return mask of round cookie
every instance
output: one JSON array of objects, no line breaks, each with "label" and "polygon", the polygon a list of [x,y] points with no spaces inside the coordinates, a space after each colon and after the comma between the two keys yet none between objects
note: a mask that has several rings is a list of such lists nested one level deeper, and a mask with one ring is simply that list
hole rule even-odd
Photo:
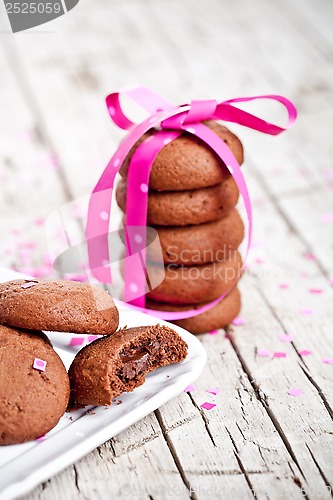
[{"label": "round cookie", "polygon": [[[241,297],[238,289],[234,288],[226,297],[210,309],[205,312],[193,317],[180,320],[174,320],[173,323],[178,325],[194,334],[198,334],[207,332],[224,327],[230,323],[239,313],[241,306]],[[199,308],[205,305],[204,303],[191,305],[172,305],[147,299],[146,303],[146,307],[150,309],[155,309],[161,311],[174,311],[176,312]]]},{"label": "round cookie", "polygon": [[[58,422],[66,410],[69,398],[69,380],[67,372],[60,358],[45,335],[41,332],[13,329],[0,324],[0,364],[1,368],[0,401],[0,445],[8,445],[21,443],[36,439],[50,431]],[[46,362],[45,371],[32,367],[36,363],[35,359]]]},{"label": "round cookie", "polygon": [[148,293],[147,297],[160,302],[166,302],[172,304],[195,304],[203,302],[209,302],[225,292],[237,282],[241,275],[242,259],[238,251],[231,251],[228,259],[222,262],[215,262],[200,266],[195,266],[181,267],[173,265],[168,265],[163,267],[147,264],[147,269],[150,282],[155,283],[163,280],[159,285]]},{"label": "round cookie", "polygon": [[[224,181],[213,186],[194,190],[182,191],[159,192],[150,190],[148,198],[147,225],[175,226],[197,225],[215,220],[223,216],[232,208],[236,205],[239,196],[239,192],[236,184],[232,176],[228,176]],[[126,205],[126,192],[127,184],[125,179],[120,179],[116,191],[116,199],[119,206],[124,213]]]},{"label": "round cookie", "polygon": [[69,375],[71,386],[71,408],[80,405],[111,405],[112,399],[124,392],[130,392],[140,385],[144,383],[146,374],[159,367],[164,366],[184,360],[187,354],[187,344],[174,330],[166,326],[157,324],[150,326],[143,326],[120,330],[113,335],[101,338],[81,349],[75,357],[69,370]]},{"label": "round cookie", "polygon": [[83,334],[111,334],[117,329],[119,320],[118,311],[110,295],[99,287],[72,281],[60,280],[56,281],[16,280],[0,284],[0,322],[9,326],[37,330],[56,331]]},{"label": "round cookie", "polygon": [[[149,187],[154,190],[161,191],[178,191],[191,190],[211,186],[221,182],[230,175],[228,170],[220,158],[213,152],[211,148],[202,141],[191,134],[187,133],[183,133],[182,135],[165,146],[157,155],[152,165],[149,182]],[[240,164],[243,162],[243,148],[239,138],[224,126],[214,121],[203,122],[218,135],[228,146]],[[137,146],[154,133],[150,130],[133,147],[125,159],[120,169],[120,173],[122,177],[126,178],[130,160]]]},{"label": "round cookie", "polygon": [[[190,266],[224,261],[229,255],[230,251],[236,250],[242,241],[244,236],[244,226],[237,210],[233,208],[227,215],[215,221],[193,226],[177,227],[154,227],[158,234],[163,256],[164,263]],[[156,256],[156,245],[150,245],[147,251],[147,256],[148,260],[155,261],[160,257],[160,248]]]}]

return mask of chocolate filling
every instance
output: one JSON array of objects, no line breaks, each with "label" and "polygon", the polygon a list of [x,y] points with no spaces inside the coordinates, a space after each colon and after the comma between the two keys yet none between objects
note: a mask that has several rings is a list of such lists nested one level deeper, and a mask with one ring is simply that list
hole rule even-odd
[{"label": "chocolate filling", "polygon": [[120,359],[123,364],[118,373],[119,378],[124,379],[130,380],[135,378],[140,375],[147,370],[150,362],[154,360],[153,356],[159,349],[160,343],[156,341],[154,342],[150,342],[149,344],[135,348],[128,348],[123,350],[120,354]]}]

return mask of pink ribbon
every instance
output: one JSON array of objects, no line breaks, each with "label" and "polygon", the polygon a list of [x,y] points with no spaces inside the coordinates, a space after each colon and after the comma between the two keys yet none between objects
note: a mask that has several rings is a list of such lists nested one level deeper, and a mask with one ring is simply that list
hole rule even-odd
[{"label": "pink ribbon", "polygon": [[[210,119],[236,123],[269,135],[277,135],[289,128],[294,122],[297,116],[296,108],[288,99],[277,95],[268,95],[238,98],[220,102],[213,100],[195,100],[188,104],[175,106],[145,86],[135,86],[122,89],[109,95],[106,100],[110,115],[115,124],[129,132],[109,162],[95,187],[90,199],[86,230],[86,234],[90,269],[95,278],[104,283],[112,283],[111,270],[109,264],[108,233],[109,222],[105,215],[110,213],[112,193],[115,177],[126,156],[135,143],[151,128],[161,126],[160,130],[141,143],[134,153],[129,166],[127,180],[126,227],[141,227],[138,244],[126,245],[126,257],[135,256],[139,250],[145,267],[145,246],[148,198],[148,190],[150,171],[155,158],[162,148],[185,131],[194,135],[206,143],[222,160],[233,177],[243,198],[248,220],[248,240],[244,264],[251,244],[252,228],[252,209],[247,187],[239,165],[235,157],[223,140],[201,122]],[[169,312],[145,309],[146,282],[144,274],[137,274],[138,259],[126,258],[124,262],[124,274],[125,282],[124,297],[131,307],[167,320],[183,319],[198,315],[210,309],[224,298],[230,290],[209,303],[197,309],[178,312]],[[286,108],[288,115],[288,124],[284,127],[280,127],[234,106],[233,104],[264,99],[278,101]],[[138,124],[133,123],[123,112],[120,102],[121,95],[129,98],[150,114],[147,119]]]}]

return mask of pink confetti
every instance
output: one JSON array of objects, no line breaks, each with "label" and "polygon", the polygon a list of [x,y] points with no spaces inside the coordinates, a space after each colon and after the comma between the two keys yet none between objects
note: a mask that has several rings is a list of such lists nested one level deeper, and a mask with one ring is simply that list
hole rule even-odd
[{"label": "pink confetti", "polygon": [[189,392],[196,391],[196,387],[193,385],[188,385],[184,390],[184,392]]},{"label": "pink confetti", "polygon": [[276,358],[286,358],[286,353],[284,352],[274,352],[273,357]]},{"label": "pink confetti", "polygon": [[97,335],[90,335],[92,336],[88,336],[88,342],[90,343],[98,339],[100,337]]},{"label": "pink confetti", "polygon": [[305,254],[305,257],[307,260],[314,261],[318,258],[313,254],[314,253],[309,252]]},{"label": "pink confetti", "polygon": [[220,393],[220,390],[216,388],[212,387],[214,388],[211,388],[207,389],[207,392],[211,394],[216,395]]},{"label": "pink confetti", "polygon": [[31,281],[27,282],[21,285],[22,286],[20,287],[24,289],[29,288],[37,284],[39,282],[37,281]]},{"label": "pink confetti", "polygon": [[42,226],[44,223],[44,219],[42,218],[37,218],[33,221],[34,225],[38,226]]},{"label": "pink confetti", "polygon": [[210,410],[216,406],[217,405],[212,403],[206,402],[204,402],[201,406],[201,408],[208,410]]},{"label": "pink confetti", "polygon": [[323,293],[323,289],[319,288],[311,288],[310,290],[309,288],[309,293],[314,294],[321,294]]},{"label": "pink confetti", "polygon": [[311,315],[314,314],[314,310],[311,308],[302,308],[300,311],[301,314],[305,316],[307,315]]},{"label": "pink confetti", "polygon": [[256,354],[258,355],[256,356],[265,357],[269,357],[271,356],[271,352],[267,349],[257,349]]},{"label": "pink confetti", "polygon": [[44,372],[46,368],[47,362],[41,359],[37,358],[34,359],[33,368],[37,370],[42,371]]},{"label": "pink confetti", "polygon": [[216,335],[220,332],[219,331],[218,329],[214,330],[213,330],[209,332],[208,331],[209,335]]},{"label": "pink confetti", "polygon": [[287,391],[288,394],[294,397],[297,397],[305,393],[304,392],[304,391],[300,389],[295,387],[296,388],[292,388]]},{"label": "pink confetti", "polygon": [[320,220],[324,223],[332,223],[333,221],[333,213],[328,212],[330,213],[325,213],[321,215]]},{"label": "pink confetti", "polygon": [[265,259],[258,257],[255,259],[255,263],[260,265],[265,263]]},{"label": "pink confetti", "polygon": [[280,283],[279,286],[280,289],[289,289],[289,285],[286,283]]},{"label": "pink confetti", "polygon": [[333,278],[330,278],[329,283],[332,287],[333,285]]},{"label": "pink confetti", "polygon": [[245,324],[246,322],[243,318],[239,317],[237,317],[232,320],[232,324],[236,326],[241,326]]},{"label": "pink confetti", "polygon": [[292,342],[293,338],[288,334],[285,334],[283,333],[278,336],[280,337],[278,337],[281,342]]},{"label": "pink confetti", "polygon": [[298,354],[301,356],[307,356],[312,354],[312,351],[306,350],[302,350],[298,351]]},{"label": "pink confetti", "polygon": [[69,346],[79,346],[83,344],[85,340],[85,338],[81,337],[74,337],[70,339]]},{"label": "pink confetti", "polygon": [[333,364],[333,358],[332,358],[324,357],[326,358],[322,358],[321,361],[322,363],[329,364]]}]

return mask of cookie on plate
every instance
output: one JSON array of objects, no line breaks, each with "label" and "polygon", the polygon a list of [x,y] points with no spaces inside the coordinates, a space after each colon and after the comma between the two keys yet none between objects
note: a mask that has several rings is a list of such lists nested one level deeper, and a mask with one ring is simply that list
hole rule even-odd
[{"label": "cookie on plate", "polygon": [[159,325],[123,329],[110,336],[101,338],[86,346],[78,352],[69,370],[69,375],[71,387],[71,406],[84,405],[111,405],[112,399],[124,392],[130,392],[145,382],[145,375],[159,367],[164,366],[184,360],[187,354],[187,344],[176,332],[167,326]]},{"label": "cookie on plate", "polygon": [[[158,154],[153,163],[150,175],[149,186],[152,189],[158,191],[179,191],[190,190],[212,186],[224,180],[230,175],[228,170],[220,158],[213,152],[211,148],[202,141],[191,134],[187,133],[183,133],[182,135],[165,146]],[[224,126],[214,121],[209,121],[204,123],[215,132],[228,146],[236,158],[240,165],[243,161],[243,148],[241,143],[237,136]],[[134,146],[125,159],[121,167],[120,172],[121,176],[126,178],[130,160],[137,146],[154,132],[150,131],[141,138]]]},{"label": "cookie on plate", "polygon": [[111,334],[117,329],[119,320],[118,311],[110,295],[99,287],[72,281],[60,280],[54,281],[22,280],[16,280],[0,284],[0,322],[9,326],[36,330],[55,331],[83,334]]},{"label": "cookie on plate", "polygon": [[[209,310],[196,316],[184,319],[171,321],[194,334],[198,334],[207,332],[224,327],[230,323],[239,313],[241,306],[241,297],[238,289],[234,288],[228,295]],[[146,303],[146,307],[150,309],[162,311],[175,311],[173,312],[185,311],[191,309],[196,309],[202,307],[206,303],[188,305],[170,304],[147,299]]]},{"label": "cookie on plate", "polygon": [[[240,216],[236,209],[231,209],[229,213],[217,220],[193,226],[177,227],[154,227],[157,232],[162,251],[164,263],[182,265],[188,266],[193,265],[200,265],[213,262],[222,261],[228,258],[230,251],[237,249],[243,240],[244,234],[244,226]],[[156,245],[150,245],[147,251],[147,258],[152,261],[160,258],[160,248]],[[158,249],[157,255],[155,256],[156,249]]]},{"label": "cookie on plate", "polygon": [[214,262],[209,264],[194,266],[184,266],[168,265],[163,267],[147,263],[148,274],[151,282],[160,284],[148,293],[147,297],[156,301],[165,302],[172,304],[196,304],[210,301],[221,295],[234,285],[239,280],[242,270],[242,260],[238,251],[233,251],[229,253],[229,258],[222,262]]},{"label": "cookie on plate", "polygon": [[66,410],[69,398],[69,379],[65,368],[60,358],[53,348],[49,340],[42,332],[19,330],[0,325],[0,369],[1,373],[0,394],[0,445],[8,445],[21,443],[35,439],[45,434],[55,426]]},{"label": "cookie on plate", "polygon": [[[239,191],[235,182],[232,176],[228,176],[224,181],[213,186],[193,190],[160,192],[151,190],[149,192],[148,201],[147,224],[166,226],[180,226],[195,225],[216,220],[223,216],[232,208],[236,205],[239,195]],[[127,185],[126,180],[120,178],[116,191],[116,199],[119,206],[124,213],[126,205],[126,191]]]}]

